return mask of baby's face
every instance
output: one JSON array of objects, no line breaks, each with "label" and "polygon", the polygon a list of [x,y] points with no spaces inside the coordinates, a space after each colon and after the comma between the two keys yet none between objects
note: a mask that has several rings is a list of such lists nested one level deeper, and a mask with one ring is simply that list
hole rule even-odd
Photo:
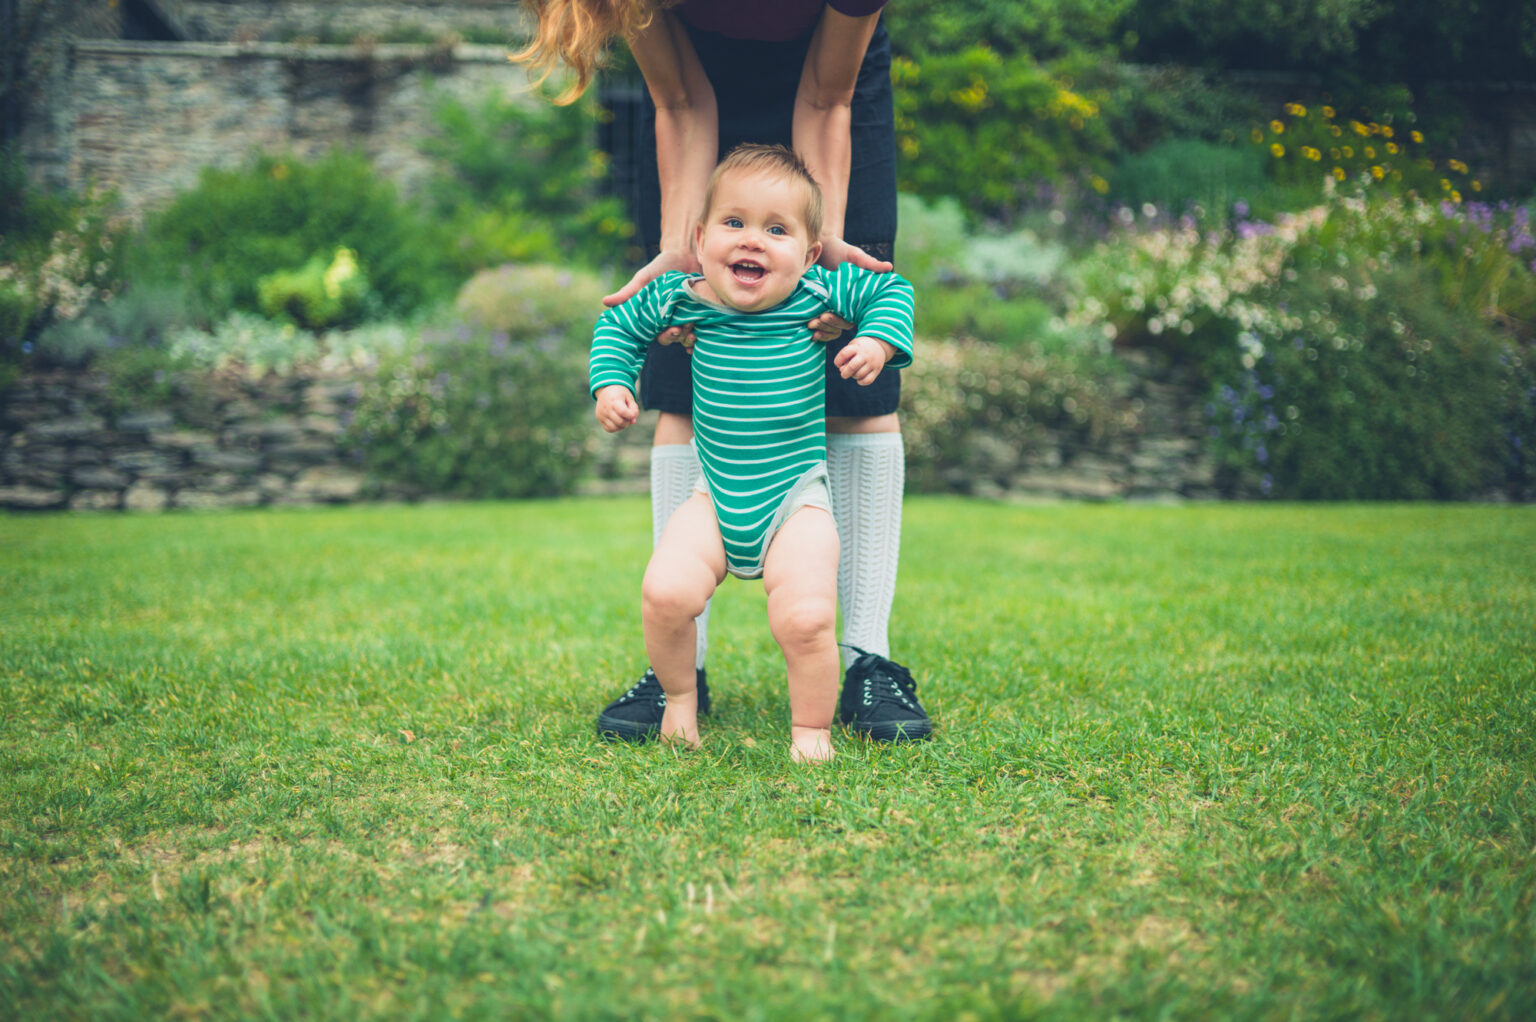
[{"label": "baby's face", "polygon": [[695,247],[707,283],[719,302],[741,311],[759,311],[774,306],[789,296],[804,273],[820,254],[820,244],[810,237],[804,218],[808,198],[804,183],[773,174],[735,171],[717,181],[712,204],[696,232]]}]

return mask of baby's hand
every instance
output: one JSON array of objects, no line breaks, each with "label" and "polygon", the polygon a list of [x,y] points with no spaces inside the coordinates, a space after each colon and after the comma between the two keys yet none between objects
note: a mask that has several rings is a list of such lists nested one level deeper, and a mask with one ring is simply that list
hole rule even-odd
[{"label": "baby's hand", "polygon": [[635,423],[638,417],[638,407],[633,394],[629,389],[621,385],[614,384],[601,388],[596,394],[596,417],[605,430],[610,433],[617,432]]},{"label": "baby's hand", "polygon": [[850,341],[835,357],[834,361],[844,379],[853,378],[860,386],[868,386],[876,379],[886,363],[895,352],[894,347],[887,342],[868,336],[859,336]]}]

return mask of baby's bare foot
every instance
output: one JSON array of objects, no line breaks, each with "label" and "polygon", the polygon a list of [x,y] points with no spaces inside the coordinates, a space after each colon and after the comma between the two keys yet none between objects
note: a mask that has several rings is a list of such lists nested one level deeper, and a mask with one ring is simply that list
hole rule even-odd
[{"label": "baby's bare foot", "polygon": [[686,749],[696,749],[700,747],[701,741],[697,724],[697,709],[696,698],[690,706],[686,700],[674,700],[670,698],[664,709],[660,729],[660,737],[663,742],[676,745]]},{"label": "baby's bare foot", "polygon": [[799,763],[816,763],[830,761],[835,755],[832,745],[830,728],[821,728],[792,726],[792,743],[790,752],[792,761]]}]

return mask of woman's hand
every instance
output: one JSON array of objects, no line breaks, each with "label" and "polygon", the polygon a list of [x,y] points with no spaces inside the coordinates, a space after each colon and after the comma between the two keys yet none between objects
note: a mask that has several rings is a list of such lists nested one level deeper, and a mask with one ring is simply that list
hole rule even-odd
[{"label": "woman's hand", "polygon": [[893,263],[876,259],[862,249],[850,244],[835,236],[821,238],[822,250],[818,262],[823,268],[835,271],[843,262],[850,262],[866,270],[883,273],[893,271]]},{"label": "woman's hand", "polygon": [[637,271],[628,283],[618,291],[603,298],[602,303],[609,308],[623,303],[650,282],[666,272],[675,271],[690,273],[698,273],[701,268],[696,258],[691,251],[662,251],[659,255]]},{"label": "woman's hand", "polygon": [[820,314],[807,323],[813,332],[813,340],[818,342],[827,343],[837,340],[844,332],[853,328],[853,324],[832,312],[828,311]]}]

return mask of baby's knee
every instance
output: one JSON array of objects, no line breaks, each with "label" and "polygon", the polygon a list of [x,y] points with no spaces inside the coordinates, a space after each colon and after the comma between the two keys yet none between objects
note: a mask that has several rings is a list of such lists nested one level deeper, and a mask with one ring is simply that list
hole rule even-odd
[{"label": "baby's knee", "polygon": [[647,572],[642,585],[642,611],[645,621],[684,621],[693,619],[702,614],[710,594],[707,587],[679,575],[661,572]]},{"label": "baby's knee", "polygon": [[784,648],[798,648],[816,644],[830,639],[835,629],[836,617],[836,606],[834,601],[817,596],[801,598],[785,602],[780,606],[771,608],[770,625],[777,642]]}]

